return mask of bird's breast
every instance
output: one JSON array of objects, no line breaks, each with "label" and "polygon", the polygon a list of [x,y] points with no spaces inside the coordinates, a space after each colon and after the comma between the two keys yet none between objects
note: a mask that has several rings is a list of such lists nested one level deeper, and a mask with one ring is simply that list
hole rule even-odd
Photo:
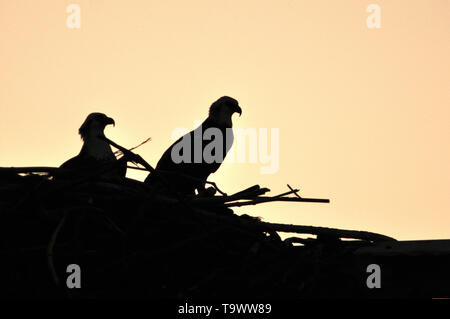
[{"label": "bird's breast", "polygon": [[113,153],[109,144],[101,140],[97,139],[93,139],[85,142],[83,147],[83,151],[85,154],[98,160],[105,161],[111,161],[116,159],[115,155]]}]

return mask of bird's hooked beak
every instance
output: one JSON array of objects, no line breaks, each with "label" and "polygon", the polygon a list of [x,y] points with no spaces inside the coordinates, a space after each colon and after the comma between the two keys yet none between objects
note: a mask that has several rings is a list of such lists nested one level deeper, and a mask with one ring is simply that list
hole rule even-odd
[{"label": "bird's hooked beak", "polygon": [[239,118],[241,116],[242,112],[242,110],[240,106],[236,105],[234,109],[234,113],[235,112],[239,114]]},{"label": "bird's hooked beak", "polygon": [[115,123],[114,119],[107,117],[105,121],[105,126],[109,124],[112,124],[115,128]]}]

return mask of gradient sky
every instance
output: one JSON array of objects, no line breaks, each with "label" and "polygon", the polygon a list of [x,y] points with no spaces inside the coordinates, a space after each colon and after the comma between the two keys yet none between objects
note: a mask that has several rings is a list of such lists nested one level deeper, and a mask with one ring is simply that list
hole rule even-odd
[{"label": "gradient sky", "polygon": [[[401,239],[450,238],[450,80],[450,0],[369,1],[355,0],[339,1],[261,0],[255,1],[181,0],[73,0],[0,0],[0,166],[57,166],[80,151],[81,143],[77,130],[88,114],[94,111],[104,112],[116,120],[116,127],[107,127],[106,135],[123,146],[132,147],[149,137],[153,140],[136,150],[153,166],[172,141],[170,137],[175,128],[193,129],[194,122],[205,119],[210,104],[223,94],[237,98],[243,109],[243,116],[234,118],[235,128],[279,128],[279,169],[276,174],[266,175],[260,173],[261,163],[226,163],[210,178],[229,194],[257,184],[271,188],[273,195],[287,190],[286,183],[299,188],[304,197],[331,198],[331,204],[295,203],[275,203],[237,209],[238,213],[262,216],[267,221],[373,231]],[[368,29],[366,8],[371,2],[381,6],[381,29]],[[79,4],[81,11],[81,29],[68,29],[66,7],[72,3]],[[130,177],[142,179],[146,176],[131,171]]]}]

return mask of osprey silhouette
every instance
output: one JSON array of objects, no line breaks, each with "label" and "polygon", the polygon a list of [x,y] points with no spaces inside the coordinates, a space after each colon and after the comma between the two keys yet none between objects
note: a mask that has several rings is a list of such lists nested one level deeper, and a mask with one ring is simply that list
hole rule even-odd
[{"label": "osprey silhouette", "polygon": [[[166,185],[168,184],[162,182],[162,178],[169,184],[171,189],[186,195],[194,195],[196,190],[200,193],[205,193],[205,183],[209,175],[217,171],[232,145],[234,138],[232,130],[232,115],[235,113],[242,114],[242,110],[237,101],[233,98],[227,96],[223,96],[216,101],[210,106],[208,118],[197,128],[183,136],[171,145],[164,153],[158,162],[154,173],[150,173],[144,182],[155,188],[162,190],[167,190]],[[211,147],[211,143],[219,147]]]},{"label": "osprey silhouette", "polygon": [[[103,141],[105,127],[110,124],[115,125],[115,121],[111,118],[102,113],[90,113],[79,129],[79,133],[83,142],[82,148],[79,154],[63,163],[60,167],[65,169],[72,170],[77,174],[90,174],[108,165],[114,164],[117,160],[109,144],[104,139]],[[126,162],[115,169],[108,171],[101,175],[103,177],[125,177],[126,171]]]}]

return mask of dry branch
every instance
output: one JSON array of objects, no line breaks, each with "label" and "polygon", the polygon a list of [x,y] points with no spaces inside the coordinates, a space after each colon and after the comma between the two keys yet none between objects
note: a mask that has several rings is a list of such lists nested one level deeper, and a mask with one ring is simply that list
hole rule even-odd
[{"label": "dry branch", "polygon": [[66,210],[63,215],[63,216],[55,229],[53,233],[50,241],[47,248],[47,260],[49,269],[52,277],[56,285],[59,286],[60,283],[58,275],[57,275],[55,267],[54,262],[53,250],[56,242],[57,237],[60,231],[64,225],[66,221],[68,214]]},{"label": "dry branch", "polygon": [[[129,149],[129,151],[134,151],[132,150],[136,149],[146,143],[151,140],[151,137],[148,138],[136,146]],[[124,153],[120,150],[117,151],[113,153],[117,156],[119,156]]]}]

